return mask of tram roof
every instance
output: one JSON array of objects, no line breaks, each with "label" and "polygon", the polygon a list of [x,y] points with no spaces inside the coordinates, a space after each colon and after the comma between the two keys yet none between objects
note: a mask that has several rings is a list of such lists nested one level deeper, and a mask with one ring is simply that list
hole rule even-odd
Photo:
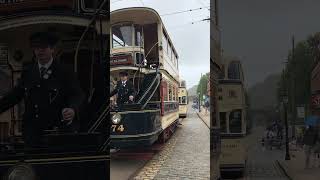
[{"label": "tram roof", "polygon": [[126,8],[118,9],[110,12],[110,23],[111,25],[122,22],[131,22],[135,24],[146,24],[157,23],[161,23],[164,30],[168,37],[169,42],[170,42],[177,57],[178,58],[179,58],[178,54],[166,29],[159,14],[155,9],[147,7],[130,7]]}]

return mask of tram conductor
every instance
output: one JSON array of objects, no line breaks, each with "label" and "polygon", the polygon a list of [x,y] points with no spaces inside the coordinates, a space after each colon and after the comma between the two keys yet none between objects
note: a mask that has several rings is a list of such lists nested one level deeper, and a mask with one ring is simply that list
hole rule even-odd
[{"label": "tram conductor", "polygon": [[0,99],[0,114],[17,104],[24,99],[25,107],[22,124],[22,130],[24,141],[27,146],[38,146],[41,142],[41,136],[44,134],[45,130],[51,130],[57,128],[61,128],[72,125],[78,111],[84,100],[84,96],[76,77],[72,70],[56,61],[53,57],[53,55],[58,38],[52,34],[47,32],[38,32],[30,36],[30,44],[33,50],[36,61],[24,66],[20,79],[17,84],[13,89]]},{"label": "tram conductor", "polygon": [[128,80],[128,73],[126,72],[121,72],[119,73],[120,79],[120,81],[118,81],[116,86],[114,90],[109,94],[112,96],[113,96],[116,94],[118,95],[117,100],[117,105],[122,105],[126,103],[132,103],[134,99],[134,95],[135,93],[134,88],[132,82]]}]

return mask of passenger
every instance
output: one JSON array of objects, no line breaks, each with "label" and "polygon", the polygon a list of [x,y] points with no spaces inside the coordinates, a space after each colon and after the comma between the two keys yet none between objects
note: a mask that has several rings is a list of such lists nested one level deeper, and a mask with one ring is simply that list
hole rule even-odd
[{"label": "passenger", "polygon": [[52,57],[55,50],[55,45],[58,40],[54,35],[46,32],[34,33],[30,38],[30,44],[34,52],[35,57],[37,61],[29,65],[25,66],[19,82],[13,89],[0,99],[0,114],[17,104],[23,99],[25,104],[25,111],[23,116],[22,127],[24,141],[27,146],[38,146],[41,142],[41,137],[44,133],[44,130],[54,129],[56,127],[70,127],[75,117],[80,106],[84,100],[84,95],[74,74],[61,64],[60,64]]},{"label": "passenger", "polygon": [[128,73],[126,72],[120,72],[119,77],[120,75],[120,81],[117,82],[117,86],[115,88],[111,93],[110,95],[113,96],[116,94],[117,94],[117,105],[121,105],[120,106],[126,103],[133,103],[134,97],[134,93],[135,93],[133,85],[128,79]]}]

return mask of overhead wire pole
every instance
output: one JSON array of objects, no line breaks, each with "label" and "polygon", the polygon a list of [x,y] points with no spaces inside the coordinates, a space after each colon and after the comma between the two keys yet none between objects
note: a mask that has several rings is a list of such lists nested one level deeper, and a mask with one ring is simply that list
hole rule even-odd
[{"label": "overhead wire pole", "polygon": [[292,95],[291,99],[292,107],[292,123],[291,121],[292,129],[292,136],[296,137],[295,136],[295,125],[297,116],[296,105],[295,96],[296,98],[296,89],[295,84],[296,86],[295,79],[295,72],[294,72],[296,67],[295,56],[295,38],[293,34],[292,36],[292,59],[293,67],[292,78]]}]

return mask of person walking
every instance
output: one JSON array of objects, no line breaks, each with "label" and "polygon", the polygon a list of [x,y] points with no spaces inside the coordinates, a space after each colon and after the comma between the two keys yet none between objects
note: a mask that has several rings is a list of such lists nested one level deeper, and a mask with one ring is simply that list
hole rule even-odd
[{"label": "person walking", "polygon": [[310,157],[313,152],[314,154],[314,147],[316,143],[318,135],[317,128],[316,128],[313,126],[307,126],[304,136],[303,140],[305,156],[305,169],[309,169],[310,167]]}]

